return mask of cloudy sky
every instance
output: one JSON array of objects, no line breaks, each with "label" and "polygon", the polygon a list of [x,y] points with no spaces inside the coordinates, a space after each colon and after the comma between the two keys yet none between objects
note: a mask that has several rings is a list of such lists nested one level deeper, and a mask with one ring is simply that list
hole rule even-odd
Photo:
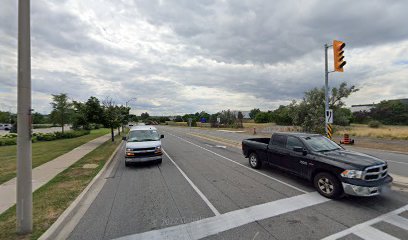
[{"label": "cloudy sky", "polygon": [[[256,107],[264,110],[273,109],[294,99],[301,99],[305,90],[324,85],[324,44],[336,39],[346,42],[345,56],[347,63],[344,73],[330,73],[330,85],[335,86],[343,81],[362,89],[347,100],[347,105],[377,102],[383,99],[408,98],[408,0],[380,1],[373,0],[345,1],[311,0],[292,1],[244,0],[204,0],[198,1],[184,0],[31,0],[31,22],[33,109],[43,113],[49,113],[51,94],[67,93],[71,99],[84,101],[93,95],[101,99],[111,97],[118,104],[124,104],[128,99],[137,98],[129,103],[137,113],[147,111],[155,115],[180,114],[204,110],[212,113],[223,109],[248,110]],[[0,0],[0,110],[15,111],[17,96],[17,0]],[[332,69],[332,58],[328,64]]]}]

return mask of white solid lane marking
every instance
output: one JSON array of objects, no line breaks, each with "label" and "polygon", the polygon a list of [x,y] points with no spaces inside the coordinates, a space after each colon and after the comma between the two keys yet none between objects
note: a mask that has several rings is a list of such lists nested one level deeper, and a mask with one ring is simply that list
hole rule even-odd
[{"label": "white solid lane marking", "polygon": [[142,233],[121,237],[116,240],[144,239],[162,239],[173,240],[186,239],[199,239],[232,229],[246,224],[294,211],[329,201],[329,199],[323,197],[316,192],[314,192],[283,199],[250,207],[233,211],[216,216],[189,223]]},{"label": "white solid lane marking", "polygon": [[[397,215],[401,213],[401,212],[408,211],[408,205],[406,205],[402,207],[391,212],[387,213],[368,221],[361,223],[350,228],[344,230],[335,234],[329,236],[321,240],[333,240],[341,238],[349,234],[361,231],[363,229],[368,227],[381,221],[387,221],[388,219],[392,219]],[[399,226],[395,224],[390,222],[389,223],[393,224],[397,226]]]},{"label": "white solid lane marking", "polygon": [[387,160],[387,162],[391,162],[400,164],[404,164],[408,165],[408,162],[402,162],[390,160]]},{"label": "white solid lane marking", "polygon": [[219,212],[207,198],[198,188],[189,178],[184,172],[175,162],[167,153],[167,152],[163,150],[164,153],[169,159],[176,167],[180,172],[183,176],[197,193],[207,205],[216,216],[220,215],[220,213]]},{"label": "white solid lane marking", "polygon": [[401,228],[407,230],[408,232],[408,219],[405,218],[398,215],[394,215],[390,217],[389,218],[384,220],[384,221]]},{"label": "white solid lane marking", "polygon": [[217,153],[205,148],[201,146],[184,139],[180,137],[167,132],[170,135],[178,138],[186,142],[202,149],[220,157],[231,162],[250,170],[261,175],[285,185],[303,193],[309,193],[297,187],[285,182],[270,176],[254,169],[237,162],[231,159],[221,155]]},{"label": "white solid lane marking", "polygon": [[379,240],[399,240],[399,238],[394,237],[388,234],[370,226],[367,226],[354,232],[352,233],[354,234],[361,238],[365,240],[370,240],[374,239]]},{"label": "white solid lane marking", "polygon": [[216,130],[220,132],[236,133],[243,133],[246,131],[239,131],[225,130]]}]

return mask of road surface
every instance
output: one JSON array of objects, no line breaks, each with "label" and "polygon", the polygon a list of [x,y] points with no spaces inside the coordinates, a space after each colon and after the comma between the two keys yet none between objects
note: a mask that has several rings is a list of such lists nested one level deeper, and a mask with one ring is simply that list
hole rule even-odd
[{"label": "road surface", "polygon": [[164,134],[163,145],[165,152],[162,165],[148,164],[125,168],[123,154],[118,154],[111,166],[113,170],[102,189],[70,235],[68,239],[161,239],[165,236],[169,239],[345,239],[375,239],[373,236],[385,239],[408,239],[408,192],[393,191],[383,196],[368,198],[349,197],[336,201],[321,197],[307,181],[270,167],[254,170],[250,168],[247,160],[242,155],[240,149],[219,144],[189,134],[189,130],[169,127],[159,127],[159,131]]}]

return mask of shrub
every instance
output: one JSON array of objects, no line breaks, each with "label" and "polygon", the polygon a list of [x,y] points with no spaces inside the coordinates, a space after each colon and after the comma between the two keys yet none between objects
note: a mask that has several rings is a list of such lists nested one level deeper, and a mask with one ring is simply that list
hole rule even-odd
[{"label": "shrub", "polygon": [[6,134],[1,137],[3,138],[16,138],[17,136],[17,134],[15,133],[8,133],[10,134]]},{"label": "shrub", "polygon": [[254,118],[255,123],[265,123],[270,122],[272,117],[270,113],[266,112],[260,112],[256,114],[255,119]]},{"label": "shrub", "polygon": [[368,125],[370,128],[378,128],[382,125],[381,124],[379,121],[373,120],[369,122]]},{"label": "shrub", "polygon": [[17,139],[15,138],[0,138],[0,146],[16,145],[16,143]]}]

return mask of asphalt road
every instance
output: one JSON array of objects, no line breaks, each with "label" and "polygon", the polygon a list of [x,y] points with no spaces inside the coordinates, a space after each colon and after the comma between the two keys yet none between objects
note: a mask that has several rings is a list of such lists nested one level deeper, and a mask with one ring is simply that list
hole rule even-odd
[{"label": "asphalt road", "polygon": [[265,167],[259,170],[252,170],[238,148],[225,146],[191,135],[188,129],[165,127],[159,127],[160,132],[165,135],[163,146],[165,153],[162,165],[148,164],[125,168],[123,154],[118,154],[111,166],[113,170],[99,194],[70,235],[69,239],[201,239],[323,239],[375,239],[381,237],[385,239],[408,239],[408,192],[393,191],[385,195],[369,198],[348,197],[335,201],[324,198],[317,194],[309,182],[270,167]]},{"label": "asphalt road", "polygon": [[[401,176],[408,177],[408,153],[406,154],[374,149],[361,148],[353,146],[342,145],[347,149],[365,153],[388,161],[390,172],[397,175]],[[240,142],[244,139],[258,137],[255,135],[248,135],[248,134],[231,131],[218,131],[203,129],[191,128],[174,128],[177,132],[190,135],[191,134],[202,134],[216,137],[222,139],[230,139],[231,141]],[[408,149],[408,143],[407,146]]]}]

